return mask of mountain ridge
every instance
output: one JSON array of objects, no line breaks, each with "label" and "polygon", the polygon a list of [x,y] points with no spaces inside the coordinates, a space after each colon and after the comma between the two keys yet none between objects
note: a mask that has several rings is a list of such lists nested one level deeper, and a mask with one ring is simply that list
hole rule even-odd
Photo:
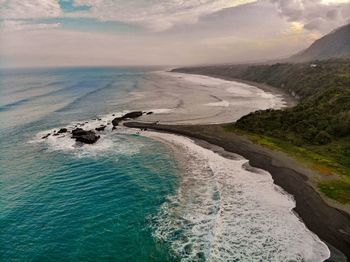
[{"label": "mountain ridge", "polygon": [[306,49],[292,56],[287,60],[290,62],[306,62],[314,60],[324,60],[332,58],[350,57],[350,23],[338,28],[326,35],[317,40]]}]

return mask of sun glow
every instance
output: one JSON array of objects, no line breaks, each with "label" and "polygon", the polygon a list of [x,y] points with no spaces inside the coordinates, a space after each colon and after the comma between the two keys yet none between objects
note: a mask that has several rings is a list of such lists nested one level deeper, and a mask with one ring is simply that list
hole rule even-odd
[{"label": "sun glow", "polygon": [[298,22],[291,22],[290,27],[291,32],[295,34],[297,34],[302,33],[304,29],[304,25],[302,23]]},{"label": "sun glow", "polygon": [[322,3],[325,4],[337,4],[346,3],[350,3],[350,0],[322,0]]}]

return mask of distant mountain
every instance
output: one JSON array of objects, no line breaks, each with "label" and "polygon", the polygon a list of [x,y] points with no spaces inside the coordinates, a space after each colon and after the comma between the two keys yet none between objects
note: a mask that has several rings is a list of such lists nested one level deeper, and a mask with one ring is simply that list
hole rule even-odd
[{"label": "distant mountain", "polygon": [[350,24],[341,27],[335,30],[316,41],[307,49],[287,59],[292,62],[305,62],[313,60],[322,60],[332,58],[346,57],[350,57]]}]

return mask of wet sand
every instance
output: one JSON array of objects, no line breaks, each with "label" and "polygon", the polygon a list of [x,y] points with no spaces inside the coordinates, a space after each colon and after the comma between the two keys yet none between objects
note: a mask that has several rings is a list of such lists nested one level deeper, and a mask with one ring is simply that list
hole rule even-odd
[{"label": "wet sand", "polygon": [[177,73],[188,74],[192,75],[193,74],[204,76],[205,76],[231,81],[242,83],[252,86],[254,86],[266,92],[274,94],[279,96],[283,98],[283,100],[285,103],[286,107],[291,107],[296,105],[298,101],[294,97],[280,89],[266,84],[257,82],[240,79],[222,75],[218,74],[214,74],[202,73],[200,71],[196,71],[196,73],[186,71],[186,68],[183,69],[179,68],[181,69],[176,69],[170,72]]},{"label": "wet sand", "polygon": [[285,191],[294,196],[296,203],[295,211],[302,219],[306,226],[328,244],[332,254],[332,261],[344,261],[342,254],[337,251],[337,249],[344,253],[350,259],[350,215],[347,213],[336,208],[329,206],[308,182],[308,178],[312,175],[312,171],[304,168],[294,160],[290,158],[285,154],[267,149],[259,145],[254,144],[247,139],[230,132],[225,131],[222,125],[163,125],[133,122],[129,122],[124,125],[133,128],[147,128],[151,130],[163,131],[186,136],[191,138],[198,139],[223,148],[225,151],[238,154],[249,160],[249,164],[253,167],[260,168],[269,172],[272,176],[276,184],[282,187]]},{"label": "wet sand", "polygon": [[164,124],[210,124],[229,123],[237,120],[244,115],[257,110],[271,108],[280,108],[292,105],[286,96],[270,91],[265,91],[261,88],[241,82],[231,81],[204,76],[178,73],[162,72],[154,72],[144,76],[139,82],[140,89],[133,92],[131,99],[128,103],[133,106],[132,110],[154,111],[154,114],[143,117],[139,119],[144,122],[154,122],[159,121]]}]

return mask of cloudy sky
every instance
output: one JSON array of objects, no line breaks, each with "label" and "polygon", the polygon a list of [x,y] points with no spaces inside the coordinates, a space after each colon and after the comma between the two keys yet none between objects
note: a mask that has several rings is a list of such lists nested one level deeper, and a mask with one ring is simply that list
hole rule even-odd
[{"label": "cloudy sky", "polygon": [[179,65],[257,61],[285,57],[306,47],[314,40],[340,26],[350,22],[350,0],[0,0],[0,67],[26,67],[92,65]]}]

